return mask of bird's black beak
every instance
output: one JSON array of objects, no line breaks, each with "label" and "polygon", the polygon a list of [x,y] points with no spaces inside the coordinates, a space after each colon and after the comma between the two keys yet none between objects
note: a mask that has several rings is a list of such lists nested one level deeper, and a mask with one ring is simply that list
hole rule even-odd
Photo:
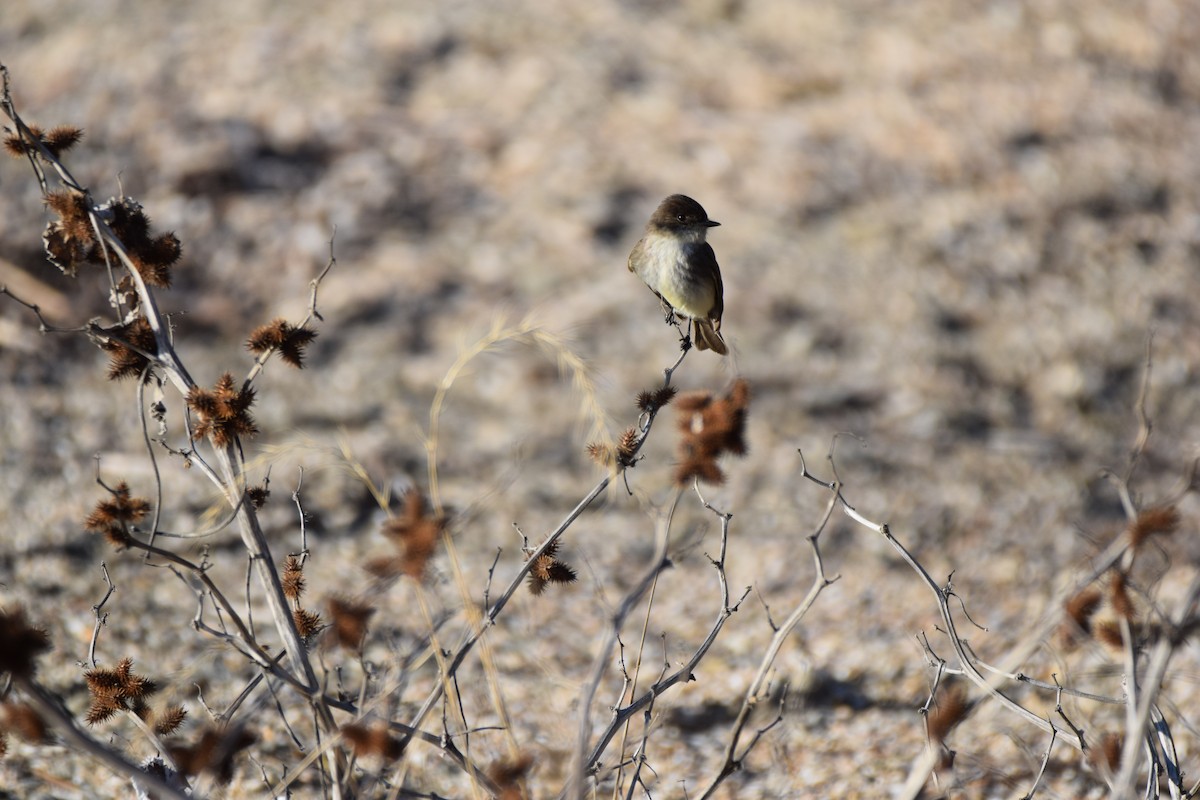
[{"label": "bird's black beak", "polygon": [[714,220],[707,220],[705,224],[708,227],[714,227],[719,226],[722,224]]}]

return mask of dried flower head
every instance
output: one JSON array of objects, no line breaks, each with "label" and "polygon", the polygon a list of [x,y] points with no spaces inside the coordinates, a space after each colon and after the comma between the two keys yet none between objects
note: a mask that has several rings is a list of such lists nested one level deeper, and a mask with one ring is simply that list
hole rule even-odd
[{"label": "dried flower head", "polygon": [[371,756],[379,757],[385,761],[394,761],[402,755],[403,747],[400,741],[392,736],[387,726],[381,722],[370,727],[357,723],[346,724],[341,729],[341,734],[351,745],[355,755],[361,758]]},{"label": "dried flower head", "polygon": [[586,446],[586,451],[590,459],[597,464],[610,470],[614,470],[616,466],[616,452],[614,448],[607,444],[595,442],[589,442]]},{"label": "dried flower head", "polygon": [[522,800],[525,796],[521,785],[534,762],[532,755],[523,753],[512,759],[502,759],[489,766],[487,774],[499,791],[498,800]]},{"label": "dried flower head", "polygon": [[247,500],[252,504],[255,509],[260,509],[264,507],[270,496],[270,490],[264,485],[262,486],[255,486],[247,488],[246,492]]},{"label": "dried flower head", "polygon": [[101,534],[114,546],[120,548],[129,546],[133,540],[132,526],[141,521],[150,510],[150,502],[144,499],[132,496],[130,488],[126,482],[122,481],[110,490],[110,498],[99,501],[84,522],[84,529]]},{"label": "dried flower head", "polygon": [[199,440],[208,436],[217,447],[226,447],[241,437],[253,436],[259,431],[249,411],[255,399],[255,390],[247,383],[238,389],[231,373],[225,373],[217,382],[211,391],[195,386],[189,391],[186,400],[188,407],[197,416],[193,431],[193,439]]},{"label": "dried flower head", "polygon": [[84,675],[92,700],[91,705],[85,718],[89,725],[95,725],[108,719],[121,710],[131,711],[144,718],[149,712],[144,701],[159,689],[157,685],[146,677],[132,672],[132,658],[124,658],[116,667],[108,669],[99,668],[87,671]]},{"label": "dried flower head", "polygon": [[328,603],[333,635],[337,645],[352,650],[359,650],[366,635],[369,620],[375,614],[375,609],[367,605],[345,599],[331,598]]},{"label": "dried flower head", "polygon": [[180,705],[169,705],[155,717],[153,726],[156,733],[161,736],[166,736],[175,733],[186,718],[187,709]]},{"label": "dried flower head", "polygon": [[670,386],[665,386],[655,390],[646,390],[639,392],[636,401],[636,407],[643,412],[656,412],[670,403],[677,394],[677,390]]},{"label": "dried flower head", "polygon": [[293,616],[293,620],[299,634],[303,638],[307,638],[319,633],[322,628],[322,620],[320,614],[317,612],[301,608],[297,608],[292,611]]},{"label": "dried flower head", "polygon": [[[77,127],[66,125],[59,125],[46,132],[37,125],[26,125],[27,135],[43,146],[56,159],[80,141],[83,137],[83,131]],[[11,157],[35,156],[45,160],[36,146],[28,141],[15,131],[5,137],[4,147]]]},{"label": "dried flower head", "polygon": [[151,357],[157,355],[158,349],[156,336],[148,321],[144,317],[140,316],[130,322],[110,328],[104,332],[109,336],[103,340],[100,347],[111,354],[108,375],[109,380],[120,380],[131,377],[145,376],[148,381],[152,373],[147,369],[151,364]]},{"label": "dried flower head", "polygon": [[679,413],[678,427],[682,435],[678,453],[679,461],[675,474],[675,485],[684,486],[695,478],[715,485],[724,481],[724,475],[715,460],[726,451],[742,457],[746,454],[745,427],[750,398],[749,385],[743,378],[734,383],[729,394],[719,400],[709,393],[697,392],[680,396],[675,403]]},{"label": "dried flower head", "polygon": [[1114,773],[1120,765],[1120,758],[1124,743],[1123,735],[1113,732],[1108,732],[1101,736],[1098,743],[1087,750],[1088,758],[1092,765],[1103,771]]},{"label": "dried flower head", "polygon": [[398,567],[400,571],[417,580],[421,579],[429,560],[434,553],[447,523],[444,515],[428,513],[422,494],[414,490],[405,495],[403,512],[383,523],[383,533],[396,544],[400,551]]},{"label": "dried flower head", "polygon": [[0,730],[15,733],[26,741],[35,744],[46,743],[50,742],[49,728],[45,721],[37,710],[30,705],[10,700],[0,705]]},{"label": "dried flower head", "polygon": [[303,574],[303,562],[297,556],[288,556],[284,564],[282,579],[282,587],[285,597],[297,602],[305,589],[305,580]]},{"label": "dried flower head", "polygon": [[317,337],[316,332],[304,326],[295,327],[281,317],[268,324],[260,327],[253,331],[247,342],[247,348],[256,354],[260,355],[271,350],[277,350],[284,362],[298,368],[303,368],[304,349]]},{"label": "dried flower head", "polygon": [[567,584],[572,583],[578,578],[575,570],[566,562],[558,558],[559,543],[556,539],[540,556],[535,558],[528,574],[528,585],[531,592],[535,595],[541,595],[549,583]]},{"label": "dried flower head", "polygon": [[1178,529],[1181,521],[1180,513],[1175,505],[1167,506],[1143,510],[1129,528],[1130,546],[1136,549],[1152,536],[1157,535],[1170,535]]},{"label": "dried flower head", "polygon": [[942,687],[926,718],[927,733],[931,741],[943,744],[952,729],[965,719],[970,710],[966,689],[959,682],[950,682]]},{"label": "dried flower head", "polygon": [[1113,571],[1110,581],[1110,602],[1115,613],[1126,620],[1133,621],[1135,614],[1134,603],[1129,591],[1127,575],[1121,571]]},{"label": "dried flower head", "polygon": [[237,754],[255,741],[255,735],[240,727],[224,730],[212,728],[203,731],[194,745],[188,746],[184,745],[168,746],[168,750],[173,760],[184,774],[194,776],[202,773],[211,774],[220,785],[228,784],[232,778],[233,770],[233,761]]}]

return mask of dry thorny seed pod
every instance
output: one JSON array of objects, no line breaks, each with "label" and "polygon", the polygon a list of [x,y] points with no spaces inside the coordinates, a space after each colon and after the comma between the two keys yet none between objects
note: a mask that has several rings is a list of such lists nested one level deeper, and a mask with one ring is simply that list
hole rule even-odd
[{"label": "dry thorny seed pod", "polygon": [[292,613],[294,623],[297,629],[298,634],[303,638],[307,638],[319,633],[322,628],[322,620],[320,614],[317,612],[301,608],[295,608]]},{"label": "dry thorny seed pod", "polygon": [[252,504],[255,509],[260,509],[264,507],[269,498],[270,494],[269,489],[265,486],[255,486],[247,488],[246,492],[247,500]]},{"label": "dry thorny seed pod", "polygon": [[51,741],[47,724],[38,711],[28,704],[9,700],[0,705],[0,731],[15,733],[27,742],[35,744],[44,743]]},{"label": "dry thorny seed pod", "polygon": [[121,710],[129,710],[144,718],[149,713],[144,701],[158,690],[157,685],[146,677],[132,672],[132,658],[125,658],[112,669],[98,668],[85,672],[85,679],[93,701],[85,718],[89,725],[95,725],[108,719]]},{"label": "dry thorny seed pod", "polygon": [[446,518],[440,514],[430,514],[426,508],[423,496],[415,490],[405,494],[403,512],[386,521],[383,526],[383,533],[396,544],[401,553],[396,558],[373,561],[369,567],[372,572],[382,577],[388,577],[400,573],[406,574],[416,580],[420,580],[430,559],[433,555],[447,524]]},{"label": "dry thorny seed pod", "polygon": [[926,718],[927,732],[930,740],[940,744],[944,743],[950,732],[956,726],[966,717],[970,710],[966,689],[957,682],[944,684]]},{"label": "dry thorny seed pod", "polygon": [[655,390],[644,390],[639,393],[636,400],[636,406],[640,411],[647,412],[657,411],[669,404],[676,395],[676,388],[669,386],[665,386]]},{"label": "dry thorny seed pod", "polygon": [[1130,546],[1136,549],[1150,537],[1156,535],[1170,535],[1178,529],[1181,519],[1179,511],[1174,505],[1142,510],[1129,528]]},{"label": "dry thorny seed pod", "polygon": [[255,391],[248,383],[237,389],[233,376],[229,373],[224,373],[211,391],[194,385],[186,397],[188,408],[197,416],[192,435],[195,441],[209,436],[215,446],[225,447],[242,437],[252,436],[259,431],[249,412],[255,398]]},{"label": "dry thorny seed pod", "polygon": [[1110,581],[1110,602],[1115,613],[1126,620],[1133,621],[1135,616],[1134,603],[1129,591],[1127,575],[1121,571],[1113,571]]},{"label": "dry thorny seed pod", "polygon": [[148,322],[144,317],[139,316],[130,322],[107,330],[108,337],[101,343],[101,347],[111,354],[108,374],[109,380],[119,380],[130,377],[144,376],[148,381],[152,373],[147,369],[152,363],[148,356],[156,356],[158,351],[156,336]]},{"label": "dry thorny seed pod", "polygon": [[375,612],[374,608],[364,604],[340,598],[331,598],[328,603],[334,639],[337,645],[352,650],[359,649],[366,635],[368,622]]},{"label": "dry thorny seed pod", "polygon": [[[182,250],[180,241],[172,231],[155,236],[150,235],[151,222],[140,203],[129,197],[112,198],[97,209],[97,213],[105,220],[114,234],[123,244],[131,262],[147,285],[162,288],[169,288],[171,281],[171,267],[179,260]],[[97,247],[89,255],[89,260],[99,264],[105,263],[104,253]]]},{"label": "dry thorny seed pod", "polygon": [[681,433],[675,479],[676,486],[684,486],[695,479],[715,484],[723,483],[724,475],[715,460],[725,452],[740,456],[746,455],[745,427],[750,398],[749,384],[743,379],[738,379],[725,397],[717,398],[706,392],[694,392],[680,396],[675,402],[678,413],[678,427]]},{"label": "dry thorny seed pod", "polygon": [[27,678],[34,674],[36,657],[51,649],[49,636],[45,630],[30,625],[25,617],[24,611],[19,605],[7,610],[0,610],[0,675],[8,673],[17,678]]},{"label": "dry thorny seed pod", "polygon": [[557,540],[546,549],[544,553],[536,558],[528,574],[528,587],[535,596],[543,593],[547,585],[551,583],[566,584],[573,583],[577,578],[576,572],[568,563],[557,558],[559,544]]},{"label": "dry thorny seed pod", "polygon": [[266,325],[261,326],[253,331],[247,342],[247,348],[256,354],[260,355],[271,350],[277,350],[283,361],[297,368],[303,368],[304,349],[316,338],[316,332],[306,327],[297,327],[280,318]]},{"label": "dry thorny seed pod", "polygon": [[185,745],[168,746],[169,753],[182,772],[193,776],[205,773],[212,774],[217,782],[223,785],[232,780],[234,756],[255,741],[255,735],[240,727],[231,729],[208,729],[201,733],[195,744],[189,746]]},{"label": "dry thorny seed pod", "polygon": [[1060,636],[1065,646],[1070,647],[1076,646],[1082,637],[1091,636],[1093,629],[1093,619],[1103,602],[1102,592],[1096,586],[1088,586],[1076,593],[1064,603],[1064,610],[1067,617],[1060,629]]},{"label": "dry thorny seed pod", "polygon": [[628,467],[633,465],[636,452],[639,442],[639,434],[636,428],[631,427],[623,431],[618,441],[616,452],[619,464],[623,467]]},{"label": "dry thorny seed pod", "polygon": [[305,589],[305,580],[303,574],[303,564],[300,558],[289,554],[284,564],[282,579],[282,586],[285,597],[297,602]]},{"label": "dry thorny seed pod", "polygon": [[341,732],[343,736],[351,745],[356,756],[360,758],[374,756],[388,762],[394,761],[402,755],[404,749],[400,741],[393,737],[385,724],[379,723],[370,727],[355,722],[342,727]]},{"label": "dry thorny seed pod", "polygon": [[127,483],[123,481],[110,491],[111,498],[99,501],[84,522],[84,529],[101,534],[114,546],[120,548],[129,546],[132,542],[131,526],[141,521],[150,510],[150,502],[142,498],[133,497]]},{"label": "dry thorny seed pod", "polygon": [[611,446],[606,444],[595,442],[589,442],[586,446],[586,451],[590,459],[597,464],[610,470],[615,470],[617,461],[615,449]]},{"label": "dry thorny seed pod", "polygon": [[500,791],[499,800],[520,800],[525,796],[522,785],[526,776],[534,762],[531,755],[524,753],[510,759],[503,759],[492,764],[487,771],[488,776]]},{"label": "dry thorny seed pod", "polygon": [[94,250],[95,232],[91,219],[91,203],[87,194],[76,190],[63,190],[48,194],[45,201],[48,208],[57,215],[58,219],[48,223],[43,233],[43,246],[48,259],[65,274],[72,277],[77,274],[78,267],[86,261]]},{"label": "dry thorny seed pod", "polygon": [[177,705],[171,705],[155,718],[154,727],[155,732],[162,736],[173,734],[185,720],[187,712],[184,707]]},{"label": "dry thorny seed pod", "polygon": [[[27,134],[42,145],[54,158],[58,158],[83,138],[83,131],[75,126],[59,125],[47,132],[37,125],[26,125]],[[4,146],[9,155],[16,158],[28,156],[42,157],[37,148],[16,132],[10,132],[5,138]]]}]

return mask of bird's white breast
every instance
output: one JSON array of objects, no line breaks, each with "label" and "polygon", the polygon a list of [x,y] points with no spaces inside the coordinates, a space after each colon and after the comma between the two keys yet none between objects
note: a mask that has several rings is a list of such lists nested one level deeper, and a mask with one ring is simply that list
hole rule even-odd
[{"label": "bird's white breast", "polygon": [[640,275],[647,284],[653,287],[678,311],[692,318],[706,318],[715,303],[715,287],[707,276],[690,266],[695,252],[703,243],[703,237],[680,240],[675,237],[659,235],[647,237],[644,249],[644,260]]}]

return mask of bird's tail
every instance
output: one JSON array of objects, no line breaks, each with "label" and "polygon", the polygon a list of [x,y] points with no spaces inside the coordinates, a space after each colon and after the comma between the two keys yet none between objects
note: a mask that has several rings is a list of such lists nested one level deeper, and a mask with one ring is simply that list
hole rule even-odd
[{"label": "bird's tail", "polygon": [[696,319],[694,323],[695,334],[693,339],[698,350],[711,350],[723,356],[728,354],[728,349],[722,336],[712,322],[708,320]]}]

